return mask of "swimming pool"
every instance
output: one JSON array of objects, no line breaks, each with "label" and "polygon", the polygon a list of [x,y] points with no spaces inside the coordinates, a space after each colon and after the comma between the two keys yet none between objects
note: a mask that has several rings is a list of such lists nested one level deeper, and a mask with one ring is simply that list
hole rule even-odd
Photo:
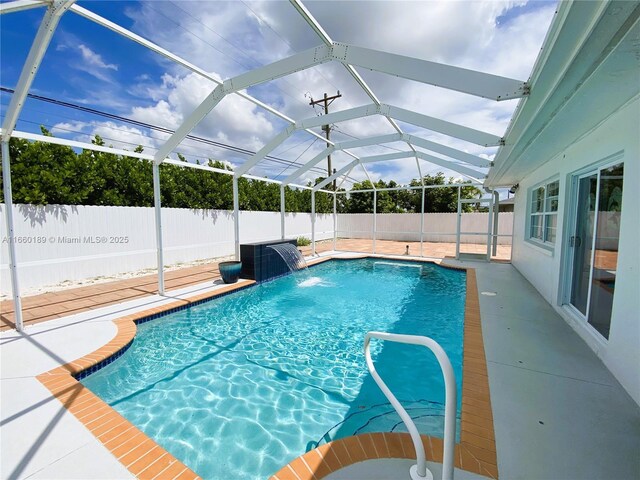
[{"label": "swimming pool", "polygon": [[[117,361],[84,379],[83,383],[150,437],[204,478],[264,479],[319,442],[370,431],[402,431],[403,426],[367,372],[362,349],[365,332],[372,330],[431,336],[442,345],[452,361],[460,390],[465,289],[465,273],[428,264],[365,259],[348,261],[334,261],[141,324],[133,345]],[[444,388],[437,362],[426,349],[414,346],[374,343],[371,350],[378,371],[413,416],[421,432],[441,437]]]}]

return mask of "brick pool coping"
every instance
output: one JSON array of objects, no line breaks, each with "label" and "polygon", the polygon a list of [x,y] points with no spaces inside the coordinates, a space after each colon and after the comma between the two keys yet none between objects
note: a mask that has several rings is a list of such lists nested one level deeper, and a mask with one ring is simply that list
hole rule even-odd
[{"label": "brick pool coping", "polygon": [[[115,337],[96,351],[37,376],[38,380],[135,476],[142,479],[196,479],[200,477],[99,398],[75,378],[84,372],[99,368],[116,359],[134,340],[138,323],[254,285],[254,281],[244,280],[239,284],[235,284],[120,318],[114,321],[118,330]],[[440,266],[467,271],[467,296],[465,304],[461,438],[460,444],[456,445],[456,467],[497,479],[497,465],[492,416],[480,321],[478,295],[474,270],[445,265]],[[319,479],[331,472],[349,464],[371,458],[415,458],[412,443],[407,434],[383,433],[360,435],[339,440],[326,444],[299,457],[272,476],[272,480],[293,480]],[[425,437],[425,449],[428,460],[442,462],[442,440],[434,437]],[[309,261],[310,266],[337,258],[326,257]],[[410,259],[427,263],[435,263],[422,259]],[[361,255],[353,258],[365,258],[371,255]]]}]

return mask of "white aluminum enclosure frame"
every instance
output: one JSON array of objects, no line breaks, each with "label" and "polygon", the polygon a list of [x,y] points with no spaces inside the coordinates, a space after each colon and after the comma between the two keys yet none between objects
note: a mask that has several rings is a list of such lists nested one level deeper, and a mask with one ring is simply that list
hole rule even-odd
[{"label": "white aluminum enclosure frame", "polygon": [[[468,199],[463,199],[459,190],[458,201],[456,250],[456,254],[455,258],[459,261],[461,253],[460,251],[461,239],[461,235],[486,235],[486,261],[490,261],[492,253],[492,242],[496,241],[496,253],[497,251],[497,226],[498,216],[494,214],[494,204],[496,200],[496,192],[492,191],[490,198]],[[462,204],[482,204],[485,203],[488,205],[488,212],[487,231],[461,232]],[[494,228],[494,221],[496,223]]]},{"label": "white aluminum enclosure frame", "polygon": [[[156,161],[161,162],[200,122],[226,95],[324,63],[334,60],[345,62],[350,46],[335,42],[330,45],[321,45],[226,80],[215,88],[195,109],[157,152]],[[246,173],[270,152],[278,146],[297,129],[307,129],[325,124],[365,117],[374,114],[380,114],[471,142],[486,146],[496,146],[503,143],[500,137],[442,120],[388,105],[374,103],[368,106],[358,107],[346,112],[338,112],[297,122],[294,128],[288,127],[269,142],[237,171],[237,176]],[[417,68],[428,69],[418,81],[429,83],[478,96],[499,100],[523,96],[529,92],[526,83],[515,80],[438,64],[427,64],[422,61],[376,51],[364,49],[358,53],[362,63],[369,57],[375,56],[375,65],[388,63],[393,66],[398,61],[406,68],[408,61],[413,60]],[[473,79],[474,85],[461,87],[460,78]],[[429,69],[434,70],[432,79],[429,75]],[[506,92],[501,89],[516,90],[516,92]]]},{"label": "white aluminum enclosure frame", "polygon": [[[239,227],[238,180],[240,176],[281,184],[281,235],[284,235],[284,186],[304,187],[291,182],[314,166],[307,163],[283,182],[251,176],[247,172],[296,131],[303,130],[331,145],[322,153],[339,150],[352,157],[353,161],[331,176],[336,179],[359,165],[370,180],[365,163],[392,158],[381,156],[362,159],[347,150],[363,144],[374,145],[398,140],[379,138],[376,144],[373,139],[357,140],[336,145],[312,129],[322,125],[374,115],[384,115],[397,132],[393,137],[405,142],[411,149],[404,157],[414,158],[421,179],[420,159],[478,179],[485,176],[465,166],[490,167],[490,161],[402,132],[395,120],[403,121],[422,128],[485,146],[496,146],[504,143],[500,137],[408,110],[381,103],[356,70],[356,66],[448,89],[498,101],[526,96],[530,91],[526,82],[461,68],[359,47],[333,41],[299,0],[290,0],[292,4],[323,41],[321,45],[223,81],[190,62],[121,26],[67,0],[40,1],[17,0],[0,4],[1,15],[39,7],[47,8],[18,81],[2,127],[2,144],[7,143],[11,137],[42,141],[101,151],[108,151],[146,160],[153,159],[158,275],[158,292],[164,294],[162,230],[159,167],[163,162],[233,175],[236,256],[239,256]],[[216,86],[206,98],[202,101],[153,156],[22,132],[13,132],[25,98],[61,16],[68,10],[118,34],[213,82]],[[168,156],[219,102],[229,94],[236,94],[288,122],[289,126],[234,172],[172,160]],[[332,60],[341,63],[374,103],[321,117],[297,121],[243,92],[246,88],[279,78]],[[10,163],[7,145],[3,150],[4,189],[7,213],[6,218],[8,236],[13,233]],[[10,263],[13,293],[16,310],[16,327],[21,331],[23,327],[15,245],[10,243]],[[432,156],[416,150],[416,146],[447,156],[450,160]],[[312,197],[325,186],[327,182],[312,188]],[[317,164],[323,157],[317,156],[312,160]]]},{"label": "white aluminum enclosure frame", "polygon": [[[411,145],[420,147],[449,157],[455,160],[461,161],[479,167],[492,167],[492,162],[486,159],[440,144],[412,135],[402,134],[396,133],[365,138],[337,143],[327,148],[311,159],[306,164],[295,171],[281,182],[286,185],[298,178],[319,163],[330,154],[336,151],[374,145],[381,145],[388,143],[399,141],[404,141]],[[449,161],[442,158],[441,161]],[[415,156],[416,151],[412,152]]]},{"label": "white aluminum enclosure frame", "polygon": [[[14,303],[15,320],[16,330],[23,331],[23,315],[17,267],[17,257],[15,245],[15,235],[13,217],[13,206],[11,182],[11,173],[9,153],[9,142],[30,88],[55,31],[62,16],[76,0],[54,0],[49,5],[44,15],[22,69],[13,95],[7,109],[2,127],[2,159],[3,187],[6,213],[5,215],[9,254],[9,264],[12,287],[12,295]],[[29,2],[14,2],[4,5],[3,14],[37,6]]]},{"label": "white aluminum enclosure frame", "polygon": [[[424,219],[425,213],[424,209],[425,197],[425,192],[430,189],[449,188],[457,190],[457,220],[455,232],[429,232],[430,235],[455,235],[456,239],[456,259],[459,253],[461,221],[461,203],[481,203],[488,202],[489,199],[479,199],[475,198],[467,199],[461,199],[461,191],[462,187],[475,187],[479,189],[483,188],[483,183],[453,183],[455,184],[433,185],[407,186],[402,186],[387,188],[368,189],[345,191],[328,192],[324,191],[326,193],[334,193],[334,197],[340,194],[349,195],[355,195],[363,193],[374,193],[374,198],[373,209],[372,246],[371,253],[376,253],[375,248],[375,242],[378,233],[377,226],[377,192],[383,192],[405,190],[421,190],[420,232],[411,231],[395,232],[396,233],[419,233],[420,251],[419,257],[424,257]],[[492,216],[493,222],[489,224],[487,232],[476,232],[480,235],[487,235],[487,237],[493,239],[493,255],[496,255],[497,238],[504,235],[497,235],[497,217],[496,208],[494,207]],[[336,221],[334,219],[334,231],[333,250],[338,252],[336,244],[338,230]],[[498,192],[494,192],[494,203]],[[334,204],[334,213],[336,208]]]},{"label": "white aluminum enclosure frame", "polygon": [[42,0],[16,0],[14,1],[6,2],[0,4],[0,14],[12,13],[24,10],[45,6],[49,3]]},{"label": "white aluminum enclosure frame", "polygon": [[355,160],[342,168],[316,185],[312,190],[316,191],[322,188],[335,179],[339,177],[350,168],[358,163],[369,163],[407,158],[410,157],[416,157],[458,172],[459,173],[469,176],[477,181],[486,175],[458,164],[451,163],[447,161],[427,154],[420,151],[416,152],[404,151],[406,152],[398,152],[387,154],[364,157],[359,160]]},{"label": "white aluminum enclosure frame", "polygon": [[[318,22],[305,7],[300,0],[291,0],[289,1],[325,44],[325,45],[329,46],[334,43],[331,38]],[[349,73],[362,89],[376,105],[380,105],[381,103],[371,88],[353,66],[347,63],[343,63],[344,66]],[[399,134],[403,134],[403,132],[395,120],[389,117],[386,117],[389,123]],[[414,147],[409,143],[410,148],[415,151]],[[422,177],[421,172],[420,173],[420,177]]]}]

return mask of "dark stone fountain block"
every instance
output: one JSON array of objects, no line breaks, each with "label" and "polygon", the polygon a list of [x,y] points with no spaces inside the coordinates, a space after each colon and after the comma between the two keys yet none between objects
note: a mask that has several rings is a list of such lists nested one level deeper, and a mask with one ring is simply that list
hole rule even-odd
[{"label": "dark stone fountain block", "polygon": [[242,265],[241,277],[254,280],[261,282],[290,272],[289,268],[280,255],[275,251],[267,246],[288,243],[294,245],[298,245],[294,238],[289,240],[276,240],[263,242],[244,244],[240,244],[240,250]]}]

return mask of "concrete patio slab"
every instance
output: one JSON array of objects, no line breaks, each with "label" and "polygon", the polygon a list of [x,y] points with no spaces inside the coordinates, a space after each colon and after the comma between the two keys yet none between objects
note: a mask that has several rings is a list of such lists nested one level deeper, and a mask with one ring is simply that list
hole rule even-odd
[{"label": "concrete patio slab", "polygon": [[[27,478],[31,479],[52,480],[83,480],[87,479],[89,474],[94,480],[101,480],[124,479],[134,478],[127,469],[118,462],[113,462],[113,456],[101,446],[97,445],[93,443],[89,443],[39,471]],[[102,465],[97,472],[96,465]]]},{"label": "concrete patio slab", "polygon": [[485,314],[482,319],[486,329],[491,329],[491,333],[485,341],[485,347],[487,351],[487,360],[492,362],[540,372],[608,385],[615,385],[615,380],[611,374],[588,346],[578,338],[571,328],[559,318],[533,321],[505,315],[495,316]]},{"label": "concrete patio slab", "polygon": [[15,478],[27,478],[51,467],[76,452],[83,451],[87,453],[98,450],[99,454],[86,457],[81,461],[77,460],[78,454],[74,454],[75,461],[67,461],[56,469],[61,478],[105,478],[99,475],[109,474],[111,478],[131,478],[127,471],[59,401],[51,396],[48,390],[33,377],[0,379],[1,390],[0,395],[2,405],[0,421],[0,439],[2,446],[2,455],[0,459],[0,477],[4,479]]},{"label": "concrete patio slab", "polygon": [[640,420],[636,406],[620,387],[600,384],[489,362],[489,378],[492,392],[501,392],[492,396],[499,469],[502,478],[511,479],[627,479],[637,478],[640,471]]},{"label": "concrete patio slab", "polygon": [[595,354],[512,265],[502,265],[477,263],[476,274],[479,291],[490,290],[496,292],[496,296],[480,296],[480,306],[490,388],[500,477],[510,479],[563,479],[602,478],[623,480],[640,478],[640,409]]}]

